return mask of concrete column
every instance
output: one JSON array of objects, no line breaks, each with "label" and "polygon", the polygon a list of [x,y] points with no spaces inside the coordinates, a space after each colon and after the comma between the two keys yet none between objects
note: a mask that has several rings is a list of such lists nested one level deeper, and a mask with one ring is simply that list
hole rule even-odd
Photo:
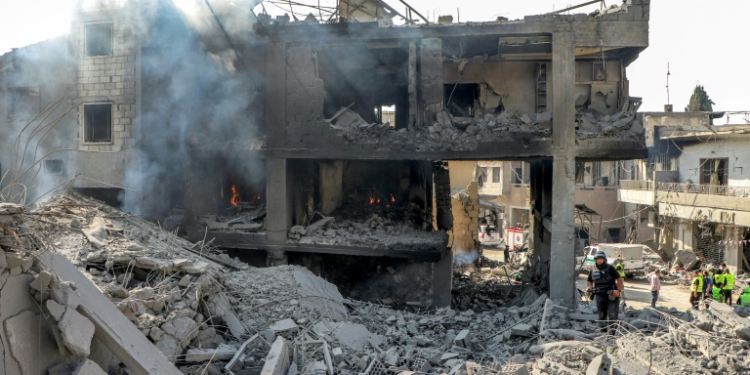
[{"label": "concrete column", "polygon": [[[417,47],[415,42],[409,42],[408,69],[408,121],[405,127],[412,131],[417,126],[418,122],[418,111],[419,109],[417,97],[418,86],[417,73]],[[396,124],[400,127],[404,127],[403,124]]]},{"label": "concrete column", "polygon": [[423,106],[423,114],[420,126],[429,126],[436,118],[436,113],[443,110],[443,69],[442,46],[442,40],[438,38],[427,38],[422,40],[420,51],[420,75],[421,103]]},{"label": "concrete column", "polygon": [[451,303],[451,299],[453,263],[453,256],[452,251],[448,250],[443,252],[441,259],[437,262],[433,263],[432,301],[433,307],[441,308],[442,307],[449,307]]},{"label": "concrete column", "polygon": [[575,175],[575,81],[575,60],[573,36],[570,32],[555,32],[553,36],[552,57],[553,141],[552,192],[552,202],[550,276],[550,298],[570,307],[575,306],[575,270],[574,231]]},{"label": "concrete column", "polygon": [[266,237],[268,242],[282,243],[286,242],[289,219],[289,209],[287,195],[287,160],[282,158],[269,158],[266,159],[266,172],[267,176],[266,189],[266,206],[267,210],[266,223]]}]

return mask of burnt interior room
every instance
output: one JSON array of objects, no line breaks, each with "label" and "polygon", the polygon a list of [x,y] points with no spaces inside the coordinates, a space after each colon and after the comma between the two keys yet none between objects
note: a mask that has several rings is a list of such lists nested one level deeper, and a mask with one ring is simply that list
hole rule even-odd
[{"label": "burnt interior room", "polygon": [[321,46],[316,50],[318,75],[325,83],[324,117],[331,118],[340,108],[350,106],[351,110],[358,113],[367,123],[383,123],[388,121],[383,118],[384,107],[395,107],[395,123],[390,124],[398,129],[407,127],[408,117],[408,63],[409,57],[408,44],[395,41],[386,42],[338,45],[329,44]]},{"label": "burnt interior room", "polygon": [[265,215],[266,183],[265,165],[262,158],[249,156],[242,158],[227,158],[215,156],[202,158],[196,157],[191,160],[189,183],[187,189],[185,206],[199,222],[208,222],[217,223],[209,225],[209,229],[236,229],[255,232],[264,230]]},{"label": "burnt interior room", "polygon": [[424,230],[432,230],[432,167],[429,162],[411,161],[368,161],[346,160],[295,160],[291,169],[294,181],[290,183],[294,197],[292,224],[306,226],[325,216],[333,216],[337,222],[346,221],[362,222],[375,215],[391,219],[415,229]]}]

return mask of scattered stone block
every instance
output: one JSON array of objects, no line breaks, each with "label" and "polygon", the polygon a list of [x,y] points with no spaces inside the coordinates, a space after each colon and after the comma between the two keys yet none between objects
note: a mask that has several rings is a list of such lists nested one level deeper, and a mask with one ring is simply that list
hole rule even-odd
[{"label": "scattered stone block", "polygon": [[272,324],[269,328],[271,330],[276,334],[287,333],[292,333],[297,332],[299,328],[297,324],[291,319],[285,319],[276,322]]},{"label": "scattered stone block", "polygon": [[612,362],[610,358],[605,354],[596,357],[592,360],[587,368],[586,375],[609,375],[612,366]]},{"label": "scattered stone block", "polygon": [[530,337],[534,336],[532,331],[533,327],[531,325],[527,324],[518,324],[511,328],[511,331],[512,335]]},{"label": "scattered stone block", "polygon": [[90,348],[95,329],[93,323],[79,313],[75,309],[68,308],[63,315],[58,324],[64,344],[74,355],[87,358],[90,353]]},{"label": "scattered stone block", "polygon": [[185,362],[197,362],[220,361],[227,361],[232,359],[237,352],[236,348],[230,345],[223,344],[214,349],[189,349],[186,354]]},{"label": "scattered stone block", "polygon": [[83,359],[76,368],[71,375],[107,375],[107,373],[100,368],[98,364],[91,360],[87,359]]},{"label": "scattered stone block", "polygon": [[469,348],[471,342],[472,336],[469,329],[465,329],[461,331],[460,331],[454,340],[454,345],[465,348]]},{"label": "scattered stone block", "polygon": [[65,312],[66,308],[53,300],[52,301],[51,299],[46,301],[46,306],[49,313],[52,316],[55,321],[59,321],[62,317]]},{"label": "scattered stone block", "polygon": [[52,279],[53,275],[46,271],[41,271],[30,284],[30,288],[39,292],[43,294],[43,295],[48,293],[48,287]]},{"label": "scattered stone block", "polygon": [[272,346],[268,354],[264,365],[261,371],[260,375],[286,375],[290,366],[289,355],[289,348],[285,339],[281,337],[278,337]]},{"label": "scattered stone block", "polygon": [[526,365],[520,364],[505,364],[500,369],[500,375],[529,375],[528,369],[527,369]]}]

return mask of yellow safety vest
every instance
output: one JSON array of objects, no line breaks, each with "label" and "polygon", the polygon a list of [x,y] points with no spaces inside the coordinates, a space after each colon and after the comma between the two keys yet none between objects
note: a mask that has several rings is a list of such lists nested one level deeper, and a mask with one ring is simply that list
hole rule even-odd
[{"label": "yellow safety vest", "polygon": [[720,285],[724,283],[725,279],[724,275],[722,274],[716,274],[714,278],[714,285]]},{"label": "yellow safety vest", "polygon": [[735,277],[731,274],[728,274],[724,275],[725,282],[725,286],[722,288],[725,290],[732,290],[734,286]]},{"label": "yellow safety vest", "polygon": [[740,296],[740,305],[743,306],[750,306],[750,294],[746,293],[745,293]]},{"label": "yellow safety vest", "polygon": [[619,264],[615,267],[621,277],[624,279],[626,276],[624,269],[624,267],[621,262],[620,264]]},{"label": "yellow safety vest", "polygon": [[694,292],[702,293],[703,289],[703,280],[702,276],[701,276],[694,278],[694,279],[691,285],[691,291]]}]

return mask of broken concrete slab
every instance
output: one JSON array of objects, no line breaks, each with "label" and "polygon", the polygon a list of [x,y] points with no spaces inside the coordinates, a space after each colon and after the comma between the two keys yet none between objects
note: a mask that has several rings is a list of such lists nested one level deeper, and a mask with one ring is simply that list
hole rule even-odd
[{"label": "broken concrete slab", "polygon": [[93,361],[88,359],[83,359],[75,369],[72,373],[72,375],[107,375],[107,373],[99,367],[100,366]]},{"label": "broken concrete slab", "polygon": [[293,333],[297,332],[299,328],[297,324],[291,319],[286,319],[275,322],[268,328],[273,331],[277,334],[284,333]]},{"label": "broken concrete slab", "polygon": [[209,302],[212,308],[212,313],[219,317],[220,317],[227,326],[232,334],[238,339],[245,333],[245,327],[234,312],[231,304],[226,296],[222,293],[212,295],[209,299]]},{"label": "broken concrete slab", "polygon": [[687,250],[679,250],[675,253],[675,257],[680,264],[682,265],[685,270],[690,271],[694,269],[697,265],[699,261],[698,257],[696,255],[693,251]]},{"label": "broken concrete slab", "polygon": [[713,303],[708,311],[711,314],[732,328],[737,336],[745,340],[750,341],[750,320],[746,318],[743,318],[736,314],[733,307],[723,303]]},{"label": "broken concrete slab", "polygon": [[230,345],[223,344],[214,349],[189,349],[186,354],[185,361],[188,362],[197,362],[220,361],[224,361],[231,360],[237,352],[236,348]]},{"label": "broken concrete slab", "polygon": [[[46,368],[60,361],[62,358],[59,352],[52,332],[52,328],[47,320],[40,316],[38,312],[28,309],[4,320],[4,329],[8,339],[7,343],[13,358],[20,368],[19,374],[36,374],[43,373]],[[2,374],[12,374],[4,370]],[[11,360],[6,357],[4,363]]]},{"label": "broken concrete slab", "polygon": [[167,375],[178,375],[182,374],[175,366],[167,361],[165,356],[108,300],[90,280],[80,273],[76,267],[66,258],[60,254],[42,253],[39,258],[44,265],[54,271],[61,280],[75,283],[80,293],[86,296],[81,302],[78,310],[95,325],[95,337],[99,340],[136,375],[162,374]]},{"label": "broken concrete slab", "polygon": [[589,344],[588,342],[572,341],[561,341],[557,342],[531,346],[528,351],[529,355],[530,354],[538,355],[551,350],[562,348],[578,348],[583,347]]},{"label": "broken concrete slab", "polygon": [[587,368],[586,375],[609,375],[612,367],[612,360],[605,354],[596,357],[592,360]]},{"label": "broken concrete slab", "polygon": [[535,334],[532,332],[533,328],[531,325],[527,324],[517,324],[511,328],[511,331],[512,335],[520,336],[531,337]]},{"label": "broken concrete slab", "polygon": [[46,271],[41,271],[29,285],[32,289],[37,291],[43,294],[43,295],[48,294],[48,287],[53,277],[50,273]]},{"label": "broken concrete slab", "polygon": [[472,336],[470,332],[470,330],[466,329],[459,332],[459,333],[454,340],[455,345],[460,347],[469,348],[471,343]]},{"label": "broken concrete slab", "polygon": [[67,309],[58,323],[64,345],[75,355],[81,357],[87,357],[90,353],[90,349],[91,341],[93,337],[95,328],[92,322],[73,309]]},{"label": "broken concrete slab", "polygon": [[264,365],[261,371],[260,375],[285,375],[290,367],[289,352],[289,348],[285,339],[281,337],[277,337],[276,341],[273,344],[268,354]]},{"label": "broken concrete slab", "polygon": [[62,317],[65,312],[66,308],[53,300],[46,300],[46,304],[47,310],[51,316],[52,316],[55,321],[59,321]]}]

